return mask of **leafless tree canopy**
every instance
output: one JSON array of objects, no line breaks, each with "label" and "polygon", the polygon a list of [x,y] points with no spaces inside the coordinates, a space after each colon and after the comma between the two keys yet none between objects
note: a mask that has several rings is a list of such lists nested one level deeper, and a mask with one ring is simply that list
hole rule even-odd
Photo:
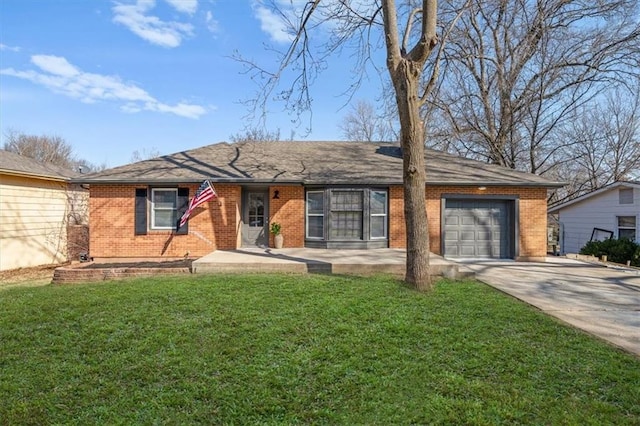
[{"label": "leafless tree canopy", "polygon": [[152,147],[148,149],[143,147],[141,150],[136,150],[132,153],[130,161],[135,162],[156,158],[161,156],[160,151],[156,147]]},{"label": "leafless tree canopy", "polygon": [[3,149],[12,152],[34,159],[39,162],[45,164],[50,164],[70,170],[76,171],[80,171],[84,173],[106,169],[106,164],[96,165],[86,160],[77,158],[72,147],[66,140],[59,136],[53,135],[30,135],[13,130],[9,130],[6,135],[6,139]]},{"label": "leafless tree canopy", "polygon": [[[438,96],[432,100],[439,118],[438,126],[429,129],[432,137],[431,144],[472,157],[537,174],[545,174],[576,166],[575,161],[589,163],[584,153],[585,141],[572,136],[568,129],[581,126],[586,120],[585,114],[597,116],[605,111],[619,115],[606,104],[606,93],[612,90],[637,92],[637,72],[640,60],[640,31],[637,0],[598,1],[584,0],[562,0],[473,0],[449,36],[449,41],[444,47],[443,81]],[[611,142],[603,137],[590,138],[595,145],[589,154],[602,150],[609,152]],[[626,176],[634,164],[632,155],[630,164],[615,166],[617,179]],[[595,160],[589,166],[594,174],[599,174]],[[638,145],[637,135],[625,146]],[[598,120],[600,126],[610,125]]]},{"label": "leafless tree canopy", "polygon": [[5,150],[19,154],[26,157],[32,158],[41,163],[47,164],[52,164],[63,168],[72,169],[76,161],[73,154],[73,150],[72,146],[59,136],[52,136],[44,135],[38,136],[21,133],[14,131],[9,131],[6,136],[7,140],[4,145]]},{"label": "leafless tree canopy", "polygon": [[271,131],[258,127],[248,128],[243,132],[239,132],[229,137],[232,142],[263,142],[280,141],[280,130]]},{"label": "leafless tree canopy", "polygon": [[603,100],[580,108],[561,130],[560,136],[573,141],[568,150],[555,160],[555,165],[548,173],[569,184],[563,190],[555,195],[554,201],[562,201],[599,188],[616,181],[625,180],[640,180],[640,91],[632,92],[617,90],[611,92]]},{"label": "leafless tree canopy", "polygon": [[388,117],[379,113],[373,103],[359,99],[352,107],[339,124],[343,136],[346,140],[355,141],[365,141],[369,142],[378,141],[396,141],[398,137]]}]

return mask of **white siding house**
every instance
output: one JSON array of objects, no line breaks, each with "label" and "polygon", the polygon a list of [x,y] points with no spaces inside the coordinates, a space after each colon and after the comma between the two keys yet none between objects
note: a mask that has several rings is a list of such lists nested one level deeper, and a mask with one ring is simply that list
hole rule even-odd
[{"label": "white siding house", "polygon": [[560,226],[560,244],[562,253],[578,253],[583,246],[590,240],[602,240],[610,237],[617,238],[626,237],[640,242],[640,182],[616,182],[598,190],[589,193],[570,201],[549,207],[548,214],[557,215]]}]

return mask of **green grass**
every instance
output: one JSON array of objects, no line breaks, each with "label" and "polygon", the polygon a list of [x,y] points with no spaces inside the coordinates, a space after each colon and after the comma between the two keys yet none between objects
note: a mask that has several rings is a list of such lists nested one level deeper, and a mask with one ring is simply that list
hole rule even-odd
[{"label": "green grass", "polygon": [[439,282],[434,292],[420,295],[388,277],[365,278],[326,276],[249,275],[245,276],[180,276],[87,285],[12,289],[0,292],[0,424],[405,424],[640,424],[640,360],[566,326],[490,288],[475,282]]}]

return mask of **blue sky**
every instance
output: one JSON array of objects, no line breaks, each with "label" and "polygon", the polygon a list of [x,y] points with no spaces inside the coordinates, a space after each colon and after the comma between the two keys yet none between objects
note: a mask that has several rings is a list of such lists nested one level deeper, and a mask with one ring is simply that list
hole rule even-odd
[{"label": "blue sky", "polygon": [[[111,167],[128,163],[134,151],[153,150],[168,154],[225,140],[244,129],[247,109],[240,101],[249,97],[257,88],[247,75],[241,73],[243,66],[229,57],[236,51],[263,64],[273,62],[274,56],[263,48],[265,42],[285,49],[288,39],[279,21],[256,0],[0,0],[0,126],[3,144],[8,130],[34,134],[59,135],[72,145],[78,157]],[[280,103],[271,105],[266,127],[270,130],[280,129],[282,138],[289,138],[293,130],[295,139],[322,140],[337,140],[342,138],[338,125],[349,110],[343,93],[349,84],[349,70],[342,57],[335,61],[313,86],[314,99],[312,132],[305,136],[305,126],[296,128]],[[377,82],[369,82],[354,98],[374,100]]]}]

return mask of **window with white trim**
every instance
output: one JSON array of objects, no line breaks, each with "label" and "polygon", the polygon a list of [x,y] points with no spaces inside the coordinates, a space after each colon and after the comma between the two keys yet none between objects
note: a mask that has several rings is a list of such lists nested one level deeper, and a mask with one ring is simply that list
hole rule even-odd
[{"label": "window with white trim", "polygon": [[331,219],[330,224],[330,239],[335,240],[343,239],[348,240],[362,240],[363,236],[363,190],[332,190],[330,200],[331,209],[330,214]]},{"label": "window with white trim", "polygon": [[324,239],[324,191],[308,191],[306,195],[306,213],[307,217],[306,230],[306,237],[313,239]]},{"label": "window with white trim", "polygon": [[636,239],[636,216],[617,216],[618,234],[618,238],[627,238],[633,241],[637,240]]},{"label": "window with white trim", "polygon": [[388,190],[383,188],[357,188],[342,187],[338,188],[307,189],[305,197],[305,239],[310,240],[317,240],[312,243],[317,245],[320,241],[337,243],[336,247],[342,244],[351,248],[360,247],[368,247],[370,242],[374,244],[370,246],[382,247],[389,237],[389,201]]},{"label": "window with white trim", "polygon": [[151,195],[151,229],[159,229],[166,230],[175,228],[177,219],[177,188],[153,188]]},{"label": "window with white trim", "polygon": [[372,239],[376,239],[387,238],[387,204],[388,206],[387,197],[387,191],[373,190],[370,193],[370,234]]}]

